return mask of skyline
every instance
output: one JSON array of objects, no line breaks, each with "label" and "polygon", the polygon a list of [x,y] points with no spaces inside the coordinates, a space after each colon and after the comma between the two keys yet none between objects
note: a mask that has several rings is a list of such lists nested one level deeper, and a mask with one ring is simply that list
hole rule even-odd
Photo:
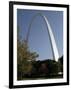
[{"label": "skyline", "polygon": [[[33,16],[37,13],[39,12],[46,16],[48,19],[50,24],[53,31],[53,32],[56,42],[58,49],[60,58],[63,54],[63,12],[61,11],[55,11],[39,10],[31,10],[21,9],[17,9],[17,26],[19,26],[20,32],[20,39],[23,40],[25,39],[27,34],[29,25]],[[45,23],[41,17],[39,15],[33,22],[30,33],[29,40],[29,44],[30,50],[38,53],[39,54],[39,58],[37,59],[41,60],[46,59],[51,59],[53,58],[52,53],[51,47],[49,39],[47,30],[45,29],[47,29]]]}]

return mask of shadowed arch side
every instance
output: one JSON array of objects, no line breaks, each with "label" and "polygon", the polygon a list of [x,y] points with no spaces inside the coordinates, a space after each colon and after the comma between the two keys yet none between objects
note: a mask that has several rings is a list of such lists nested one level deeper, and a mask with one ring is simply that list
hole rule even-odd
[{"label": "shadowed arch side", "polygon": [[51,48],[52,50],[53,59],[57,61],[58,61],[59,57],[59,53],[57,47],[53,33],[50,25],[47,18],[43,15],[40,13],[38,13],[34,15],[31,20],[28,30],[26,38],[26,42],[27,44],[29,39],[31,27],[33,22],[37,16],[41,16],[43,19],[46,25],[47,31],[49,36]]}]

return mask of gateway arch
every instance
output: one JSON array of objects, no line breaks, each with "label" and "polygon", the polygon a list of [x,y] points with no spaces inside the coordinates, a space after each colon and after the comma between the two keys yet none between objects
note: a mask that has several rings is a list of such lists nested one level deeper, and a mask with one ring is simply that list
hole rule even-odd
[{"label": "gateway arch", "polygon": [[41,16],[44,21],[46,25],[47,31],[49,36],[51,48],[52,50],[53,59],[56,61],[58,61],[59,57],[59,53],[58,50],[54,36],[53,31],[52,33],[52,29],[47,18],[47,17],[40,13],[36,13],[38,14],[35,14],[32,18],[30,23],[29,26],[26,38],[26,42],[28,43],[29,38],[32,24],[34,20],[35,20],[37,16]]}]

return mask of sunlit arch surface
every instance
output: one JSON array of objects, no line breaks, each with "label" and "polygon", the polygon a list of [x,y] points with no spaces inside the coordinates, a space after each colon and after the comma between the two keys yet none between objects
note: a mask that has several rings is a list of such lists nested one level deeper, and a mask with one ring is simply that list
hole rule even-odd
[{"label": "sunlit arch surface", "polygon": [[26,39],[27,44],[29,39],[31,27],[33,22],[37,16],[41,16],[43,19],[46,25],[47,31],[49,36],[51,48],[52,49],[53,59],[56,61],[58,61],[59,57],[59,54],[56,43],[52,30],[52,29],[47,18],[47,17],[40,13],[38,13],[33,16],[29,26]]}]

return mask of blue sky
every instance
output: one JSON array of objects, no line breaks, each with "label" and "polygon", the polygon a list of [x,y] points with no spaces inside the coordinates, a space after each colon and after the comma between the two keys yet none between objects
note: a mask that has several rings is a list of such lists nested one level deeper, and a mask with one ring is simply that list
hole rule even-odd
[{"label": "blue sky", "polygon": [[[19,27],[20,31],[19,35],[20,35],[21,38],[19,39],[24,40],[26,37],[26,33],[27,35],[29,25],[33,16],[38,13],[41,13],[47,17],[51,26],[56,42],[58,48],[59,54],[59,56],[62,56],[63,54],[63,11],[55,11],[39,10],[31,10],[21,9],[17,9],[17,26]],[[53,57],[50,43],[48,34],[46,26],[44,21],[41,16],[37,16],[33,22],[33,25],[32,23],[29,39],[29,43],[28,41],[31,52],[32,51],[38,52],[37,53],[39,54],[39,58],[37,59],[41,60],[48,59],[52,59]]]}]

